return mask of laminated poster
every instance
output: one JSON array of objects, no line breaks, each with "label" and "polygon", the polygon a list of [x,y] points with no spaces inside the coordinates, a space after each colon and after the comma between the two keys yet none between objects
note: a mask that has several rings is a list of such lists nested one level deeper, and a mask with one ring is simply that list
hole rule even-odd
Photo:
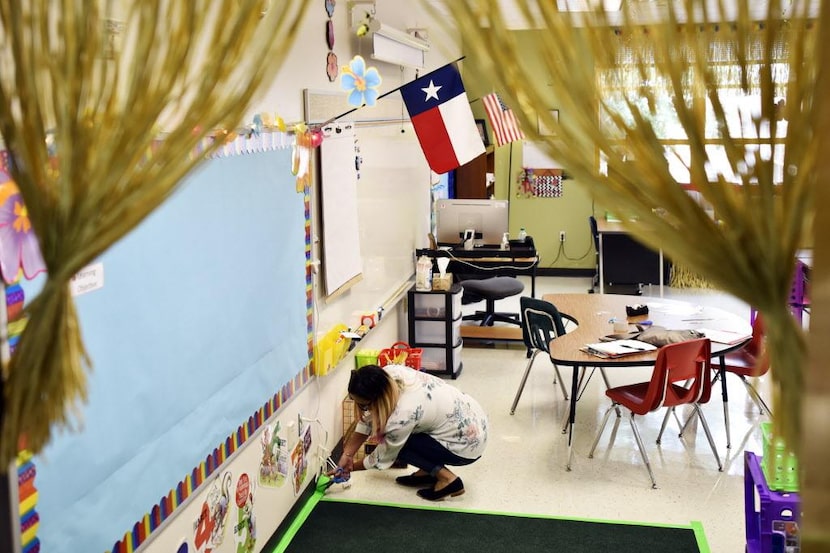
[{"label": "laminated poster", "polygon": [[301,492],[303,483],[307,475],[308,469],[308,453],[311,447],[312,439],[310,425],[306,425],[305,429],[301,433],[300,439],[293,449],[291,454],[291,458],[294,476],[294,490],[296,496]]},{"label": "laminated poster", "polygon": [[207,553],[219,547],[224,541],[229,512],[231,497],[232,475],[230,471],[224,471],[213,480],[201,509],[199,517],[194,522],[194,545],[197,553]]},{"label": "laminated poster", "polygon": [[278,420],[271,426],[266,426],[260,438],[262,454],[259,470],[259,485],[266,488],[275,488],[283,486],[287,478],[289,467],[287,440],[280,436],[280,424]]},{"label": "laminated poster", "polygon": [[254,511],[254,504],[255,482],[251,481],[247,473],[242,473],[237,482],[235,497],[237,509],[237,521],[234,527],[234,538],[236,545],[236,553],[253,553],[256,545],[256,519]]}]

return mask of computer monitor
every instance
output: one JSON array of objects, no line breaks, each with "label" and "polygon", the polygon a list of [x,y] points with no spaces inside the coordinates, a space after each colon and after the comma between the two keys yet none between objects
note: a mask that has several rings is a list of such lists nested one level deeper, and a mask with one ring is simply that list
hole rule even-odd
[{"label": "computer monitor", "polygon": [[437,240],[440,245],[449,245],[454,246],[462,243],[465,231],[472,229],[475,233],[474,245],[500,245],[504,233],[508,232],[508,200],[443,199],[436,201],[436,212]]}]

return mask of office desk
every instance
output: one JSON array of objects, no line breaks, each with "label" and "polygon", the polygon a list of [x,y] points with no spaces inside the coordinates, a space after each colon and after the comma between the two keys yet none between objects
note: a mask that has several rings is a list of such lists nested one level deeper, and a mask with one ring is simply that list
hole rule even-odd
[{"label": "office desk", "polygon": [[660,296],[662,297],[665,277],[668,271],[668,264],[664,259],[662,249],[656,252],[641,244],[632,238],[627,230],[618,222],[610,222],[602,218],[597,218],[597,224],[599,251],[599,278],[600,294],[604,293],[606,282],[610,284],[652,284],[659,283]]},{"label": "office desk", "polygon": [[471,250],[466,250],[462,248],[440,249],[416,249],[416,258],[425,255],[433,259],[440,257],[451,258],[447,271],[457,275],[521,276],[531,276],[531,296],[535,298],[537,268],[539,263],[539,257],[535,247],[512,246],[508,250],[502,250],[497,247],[477,247]]},{"label": "office desk", "polygon": [[[584,367],[617,368],[654,365],[657,355],[656,351],[634,354],[612,359],[603,359],[581,351],[586,344],[596,342],[603,336],[614,333],[612,319],[626,320],[625,306],[644,303],[649,306],[649,315],[628,318],[629,322],[635,323],[644,320],[651,320],[655,325],[670,329],[699,329],[704,328],[736,332],[751,336],[751,327],[749,322],[738,316],[717,308],[696,306],[687,302],[638,296],[590,294],[544,294],[543,299],[552,303],[562,312],[574,318],[578,325],[576,329],[550,342],[550,355],[553,363],[573,367],[569,417],[568,459],[566,469],[570,470],[572,455],[573,432],[578,394],[578,372]],[[712,358],[742,347],[745,342],[733,345],[711,342]],[[721,366],[722,395],[726,398],[726,380]]]}]

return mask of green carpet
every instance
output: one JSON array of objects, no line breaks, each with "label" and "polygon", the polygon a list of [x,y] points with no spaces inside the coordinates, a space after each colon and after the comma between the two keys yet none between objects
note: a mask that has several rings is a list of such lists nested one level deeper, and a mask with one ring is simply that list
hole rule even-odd
[{"label": "green carpet", "polygon": [[378,551],[436,553],[446,551],[457,553],[477,553],[494,551],[535,552],[561,551],[571,553],[662,553],[710,553],[700,522],[683,526],[595,520],[577,520],[541,515],[510,514],[450,509],[445,506],[404,506],[330,499],[319,493],[312,497],[274,549],[265,553],[352,552]]}]

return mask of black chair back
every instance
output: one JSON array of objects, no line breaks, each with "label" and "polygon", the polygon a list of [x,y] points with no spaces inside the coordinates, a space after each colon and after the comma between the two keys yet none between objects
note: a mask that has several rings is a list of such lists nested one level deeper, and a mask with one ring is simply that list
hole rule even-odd
[{"label": "black chair back", "polygon": [[556,307],[550,302],[525,296],[521,296],[520,301],[520,311],[522,319],[522,328],[524,344],[529,349],[536,349],[549,352],[549,343],[552,339],[565,334],[565,330],[562,316]]},{"label": "black chair back", "polygon": [[594,243],[595,249],[598,256],[599,250],[599,236],[597,222],[595,217],[592,214],[589,218],[589,223],[592,236]]}]

